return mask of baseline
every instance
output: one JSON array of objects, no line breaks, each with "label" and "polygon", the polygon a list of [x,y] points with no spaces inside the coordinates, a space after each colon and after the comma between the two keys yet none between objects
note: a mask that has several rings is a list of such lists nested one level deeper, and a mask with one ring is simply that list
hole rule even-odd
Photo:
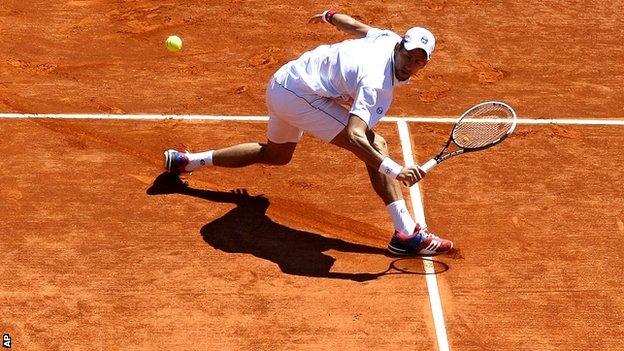
[{"label": "baseline", "polygon": [[[66,119],[91,119],[136,120],[191,120],[224,121],[268,121],[268,117],[255,115],[239,116],[233,115],[229,116],[221,115],[169,115],[147,114],[30,114],[8,113],[0,113],[0,119],[35,118]],[[518,124],[533,125],[601,125],[624,126],[624,119],[599,119],[565,118],[544,119],[538,118],[518,118]],[[397,123],[401,122],[424,123],[455,123],[459,117],[393,117],[390,116],[382,118],[381,122]]]}]

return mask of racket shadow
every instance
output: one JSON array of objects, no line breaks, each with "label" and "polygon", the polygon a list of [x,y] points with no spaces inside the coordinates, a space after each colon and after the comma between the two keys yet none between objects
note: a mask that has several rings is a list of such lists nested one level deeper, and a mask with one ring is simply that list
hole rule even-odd
[{"label": "racket shadow", "polygon": [[252,197],[244,188],[226,192],[191,188],[177,176],[164,173],[157,177],[152,185],[147,191],[147,195],[177,194],[190,196],[214,202],[235,204],[237,206],[221,217],[203,226],[200,231],[203,240],[215,249],[229,253],[244,253],[276,263],[283,273],[301,276],[350,280],[361,282],[376,279],[385,273],[370,273],[332,272],[331,269],[337,259],[323,252],[331,250],[372,255],[387,256],[386,249],[348,242],[340,239],[326,237],[319,234],[294,229],[275,222],[267,216],[266,212],[270,205],[270,200],[262,195]]},{"label": "racket shadow", "polygon": [[407,257],[393,260],[390,264],[388,268],[383,274],[404,274],[427,275],[434,275],[441,274],[449,270],[450,266],[443,262],[429,257]]}]

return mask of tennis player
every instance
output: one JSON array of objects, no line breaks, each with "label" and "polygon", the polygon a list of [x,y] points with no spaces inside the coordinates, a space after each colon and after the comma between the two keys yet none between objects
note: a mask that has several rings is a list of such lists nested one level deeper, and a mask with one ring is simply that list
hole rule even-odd
[{"label": "tennis player", "polygon": [[422,225],[416,223],[409,213],[398,182],[410,187],[426,175],[418,166],[404,167],[388,157],[388,147],[383,137],[372,130],[389,109],[395,87],[407,83],[414,74],[425,67],[434,52],[435,38],[429,30],[419,27],[410,28],[403,37],[391,31],[371,27],[345,14],[329,10],[310,18],[309,23],[328,23],[357,38],[330,45],[322,45],[285,64],[272,77],[266,91],[266,102],[269,114],[266,143],[244,143],[220,149],[196,153],[173,150],[165,151],[165,169],[176,174],[192,172],[203,166],[242,167],[258,163],[270,165],[285,165],[289,163],[296,147],[305,132],[351,152],[365,163],[373,188],[383,201],[394,223],[395,231],[388,246],[389,252],[396,255],[437,255],[451,250],[454,244],[431,233]]}]

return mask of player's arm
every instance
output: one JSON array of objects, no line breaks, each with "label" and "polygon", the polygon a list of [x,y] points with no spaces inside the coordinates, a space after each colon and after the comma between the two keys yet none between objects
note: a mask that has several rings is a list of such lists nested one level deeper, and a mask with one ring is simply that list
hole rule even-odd
[{"label": "player's arm", "polygon": [[368,126],[365,121],[356,115],[351,114],[347,125],[331,142],[338,146],[350,151],[369,166],[380,171],[388,176],[396,179],[407,186],[411,186],[424,177],[425,173],[420,170],[417,166],[409,167],[404,167],[398,164],[380,152],[372,145],[367,136]]},{"label": "player's arm", "polygon": [[328,10],[322,13],[314,15],[310,18],[309,23],[321,23],[325,22],[330,23],[335,26],[342,31],[358,38],[362,38],[366,36],[368,32],[372,27],[361,22],[346,14],[338,13],[331,10]]}]

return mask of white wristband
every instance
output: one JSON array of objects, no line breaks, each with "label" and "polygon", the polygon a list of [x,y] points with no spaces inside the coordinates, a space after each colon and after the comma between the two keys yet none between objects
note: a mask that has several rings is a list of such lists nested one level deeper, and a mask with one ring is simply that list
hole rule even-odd
[{"label": "white wristband", "polygon": [[379,168],[379,172],[385,175],[394,179],[400,174],[403,168],[404,167],[398,164],[388,157],[385,157],[382,161]]}]

